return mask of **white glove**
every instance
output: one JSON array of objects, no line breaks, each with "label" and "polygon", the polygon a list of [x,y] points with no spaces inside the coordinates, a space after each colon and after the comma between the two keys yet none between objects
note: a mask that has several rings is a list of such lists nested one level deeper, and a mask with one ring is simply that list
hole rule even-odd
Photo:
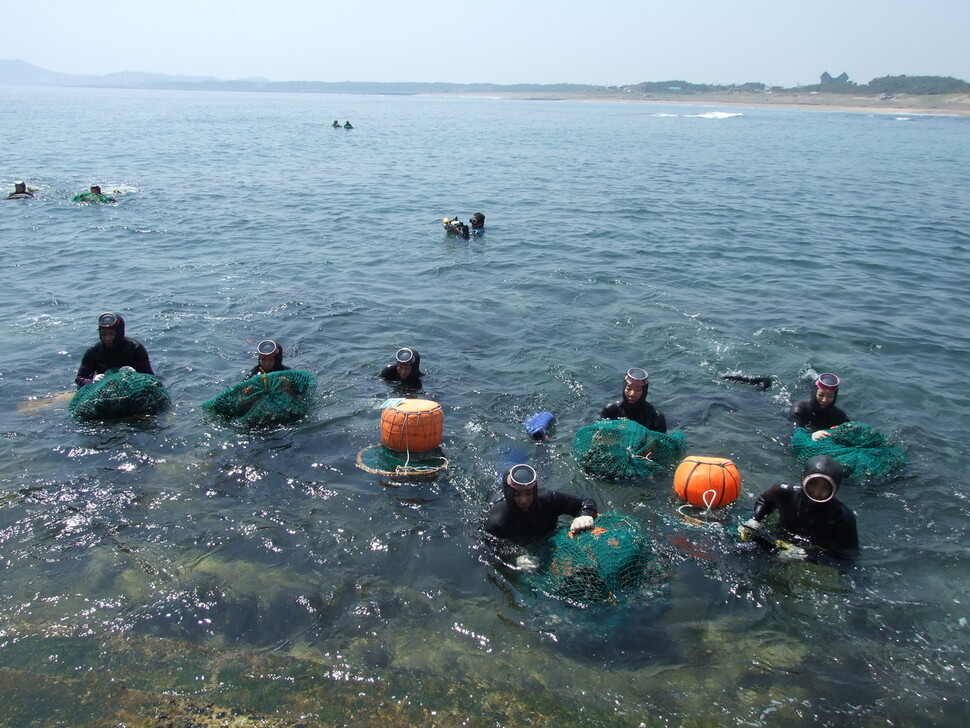
[{"label": "white glove", "polygon": [[118,370],[121,372],[135,372],[134,368],[130,366],[123,366]]},{"label": "white glove", "polygon": [[104,373],[99,373],[92,377],[92,382],[97,382],[99,381],[105,376]]},{"label": "white glove", "polygon": [[517,569],[526,572],[535,572],[538,568],[538,564],[529,554],[524,554],[517,557],[515,565]]},{"label": "white glove", "polygon": [[587,515],[576,517],[571,523],[570,528],[570,532],[577,532],[587,530],[593,528],[594,522],[594,517]]},{"label": "white glove", "polygon": [[830,437],[832,433],[827,430],[819,430],[812,433],[811,437],[813,441],[817,441],[824,438]]},{"label": "white glove", "polygon": [[738,527],[738,533],[742,540],[744,540],[751,537],[751,531],[758,532],[762,527],[761,522],[753,518],[746,521]]}]

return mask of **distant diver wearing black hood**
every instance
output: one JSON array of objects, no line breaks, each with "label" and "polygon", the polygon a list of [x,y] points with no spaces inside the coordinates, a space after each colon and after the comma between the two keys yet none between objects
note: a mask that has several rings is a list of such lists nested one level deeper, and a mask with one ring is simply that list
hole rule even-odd
[{"label": "distant diver wearing black hood", "polygon": [[16,181],[14,192],[10,193],[5,199],[9,200],[22,199],[30,199],[34,197],[33,193],[29,191],[25,182],[21,181]]},{"label": "distant diver wearing black hood", "polygon": [[765,519],[777,510],[779,514],[779,525],[783,530],[812,547],[838,559],[850,559],[858,548],[856,518],[850,508],[835,498],[844,476],[842,466],[830,456],[822,455],[810,459],[804,467],[801,485],[777,484],[763,493],[756,499],[753,517],[740,527],[760,534]]},{"label": "distant diver wearing black hood", "polygon": [[824,373],[819,375],[815,382],[816,390],[811,398],[796,402],[788,416],[794,427],[805,427],[812,431],[812,439],[817,440],[828,437],[832,434],[829,430],[850,420],[843,410],[835,406],[841,381],[839,377],[831,373]]},{"label": "distant diver wearing black hood", "polygon": [[107,371],[129,367],[140,373],[154,375],[147,350],[141,343],[134,339],[125,336],[125,320],[118,314],[107,312],[100,315],[98,319],[99,342],[88,349],[83,356],[75,380],[79,388],[98,380]]},{"label": "distant diver wearing black hood", "polygon": [[420,369],[421,356],[416,349],[407,347],[398,349],[395,355],[395,362],[384,367],[379,376],[389,382],[398,383],[407,388],[418,390],[422,388],[422,382],[421,377],[425,374]]},{"label": "distant diver wearing black hood", "polygon": [[592,528],[598,511],[595,502],[589,497],[582,498],[556,491],[539,488],[536,470],[527,464],[518,464],[506,471],[502,478],[504,499],[495,503],[488,512],[484,528],[486,532],[498,538],[506,539],[521,545],[546,535],[557,528],[559,517],[563,515],[573,516],[569,529],[574,532]]},{"label": "distant diver wearing black hood", "polygon": [[290,370],[291,368],[283,364],[283,349],[278,343],[272,340],[263,340],[257,347],[258,364],[250,370],[247,378],[261,374],[267,374],[273,372]]},{"label": "distant diver wearing black hood", "polygon": [[655,432],[667,433],[666,417],[647,401],[647,394],[649,385],[648,374],[644,369],[632,368],[626,373],[622,395],[622,399],[607,405],[601,411],[600,418],[612,420],[626,418],[634,421]]}]

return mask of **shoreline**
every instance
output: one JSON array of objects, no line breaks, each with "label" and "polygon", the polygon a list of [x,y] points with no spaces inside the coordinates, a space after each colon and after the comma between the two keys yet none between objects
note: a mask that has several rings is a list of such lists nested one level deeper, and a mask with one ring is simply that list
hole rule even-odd
[{"label": "shoreline", "polygon": [[873,113],[896,115],[944,115],[970,117],[970,95],[913,96],[901,94],[887,100],[874,96],[817,93],[723,93],[715,92],[690,95],[639,94],[627,93],[618,90],[614,93],[599,91],[587,93],[501,92],[422,94],[432,96],[512,100],[555,101],[582,101],[713,107],[717,106],[802,109],[826,111]]}]

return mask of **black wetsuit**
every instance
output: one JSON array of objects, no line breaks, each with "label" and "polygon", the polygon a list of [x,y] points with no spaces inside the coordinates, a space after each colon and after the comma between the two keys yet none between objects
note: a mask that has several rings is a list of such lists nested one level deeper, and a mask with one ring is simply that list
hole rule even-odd
[{"label": "black wetsuit", "polygon": [[[801,538],[832,556],[843,559],[853,556],[858,547],[858,539],[855,515],[845,504],[834,497],[826,503],[819,503],[812,500],[805,494],[801,486],[779,483],[761,494],[756,500],[753,517],[760,522],[773,512],[778,511],[780,527],[794,536]],[[835,480],[837,494],[842,478],[842,468],[829,456],[818,456],[807,462],[803,477],[815,472],[827,474]]]},{"label": "black wetsuit", "polygon": [[629,404],[624,397],[617,401],[607,405],[602,409],[600,419],[619,419],[626,418],[634,421],[655,432],[667,433],[666,417],[647,401],[648,385],[644,387],[643,397],[639,401],[633,404]]},{"label": "black wetsuit", "polygon": [[420,363],[421,359],[418,351],[412,348],[413,358],[411,362],[411,371],[407,379],[402,380],[397,370],[397,363],[390,364],[383,368],[380,374],[381,378],[389,382],[398,383],[405,387],[416,390],[423,388],[421,377],[425,374],[420,369]]},{"label": "black wetsuit", "polygon": [[124,366],[129,366],[141,373],[154,375],[147,350],[141,343],[134,339],[125,337],[125,321],[120,315],[116,315],[117,320],[113,328],[116,333],[114,346],[108,347],[101,341],[90,347],[84,354],[75,379],[76,386],[81,387],[91,383],[95,375],[118,369]]},{"label": "black wetsuit", "polygon": [[849,421],[848,415],[835,405],[839,393],[835,392],[835,398],[830,405],[823,407],[819,404],[814,395],[808,399],[797,402],[790,411],[789,418],[794,427],[805,427],[813,431],[830,429]]},{"label": "black wetsuit", "polygon": [[504,499],[495,503],[488,512],[484,528],[486,532],[496,537],[523,544],[547,534],[556,528],[561,515],[577,516],[582,515],[597,516],[596,503],[589,497],[582,498],[557,491],[538,488],[536,496],[528,510],[524,511],[514,502],[514,491],[507,483],[507,473],[502,477]]}]

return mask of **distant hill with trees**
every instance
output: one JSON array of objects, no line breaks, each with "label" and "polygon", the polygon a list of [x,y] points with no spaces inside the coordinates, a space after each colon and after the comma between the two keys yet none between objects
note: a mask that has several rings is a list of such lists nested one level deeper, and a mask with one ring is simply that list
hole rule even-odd
[{"label": "distant hill with trees", "polygon": [[970,83],[951,77],[927,76],[884,76],[869,81],[868,88],[875,93],[884,93],[924,95],[953,94],[959,93],[963,94],[970,93]]},{"label": "distant hill with trees", "polygon": [[846,72],[834,78],[826,72],[821,75],[819,84],[805,87],[798,87],[798,90],[823,91],[830,93],[852,93],[930,95],[953,94],[970,94],[970,83],[951,77],[929,76],[885,76],[873,79],[867,84],[857,84],[849,80]]}]

